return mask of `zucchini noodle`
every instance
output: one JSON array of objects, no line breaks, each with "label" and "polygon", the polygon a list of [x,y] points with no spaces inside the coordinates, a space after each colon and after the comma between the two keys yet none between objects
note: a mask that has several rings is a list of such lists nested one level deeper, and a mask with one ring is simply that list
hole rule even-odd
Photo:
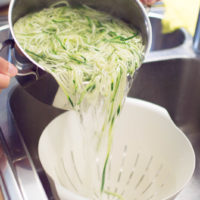
[{"label": "zucchini noodle", "polygon": [[107,136],[107,151],[103,169],[102,168],[101,192],[106,192],[104,188],[106,177],[106,169],[111,149],[113,136],[112,131],[114,123],[122,108],[124,100],[130,87],[130,83],[135,71],[142,63],[144,47],[141,35],[137,30],[118,19],[114,18],[108,14],[95,10],[84,5],[79,7],[73,8],[66,3],[63,6],[64,0],[61,7],[57,4],[34,13],[29,14],[19,19],[14,26],[14,31],[17,39],[25,51],[40,65],[55,78],[65,94],[69,109],[73,109],[78,111],[83,119],[91,109],[97,120],[95,129],[93,131],[97,139],[95,146],[97,152],[101,145],[103,136]]}]

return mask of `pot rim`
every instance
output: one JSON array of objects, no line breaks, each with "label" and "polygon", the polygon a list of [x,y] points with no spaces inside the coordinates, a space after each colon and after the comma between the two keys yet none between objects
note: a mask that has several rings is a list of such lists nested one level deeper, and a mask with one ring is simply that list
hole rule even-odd
[{"label": "pot rim", "polygon": [[[16,1],[17,0],[11,0],[10,5],[9,3],[8,17],[8,21],[11,34],[15,42],[15,43],[19,49],[24,55],[25,56],[36,66],[45,71],[46,71],[45,69],[32,58],[25,51],[21,46],[18,41],[16,37],[15,36],[13,28],[12,14],[14,5]],[[144,61],[147,54],[149,53],[152,41],[152,30],[150,21],[144,6],[143,5],[140,1],[141,0],[135,0],[142,12],[144,16],[146,28],[147,36],[147,43],[145,44],[145,48],[143,61]]]}]

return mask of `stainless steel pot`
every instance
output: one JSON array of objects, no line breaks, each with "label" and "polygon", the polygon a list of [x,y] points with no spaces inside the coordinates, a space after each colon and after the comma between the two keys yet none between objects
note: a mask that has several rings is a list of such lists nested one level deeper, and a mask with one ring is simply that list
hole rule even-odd
[{"label": "stainless steel pot", "polygon": [[[145,55],[149,51],[151,43],[152,38],[152,34],[151,25],[144,6],[140,2],[140,0],[68,0],[69,3],[75,6],[79,4],[85,4],[98,10],[101,10],[111,14],[112,15],[125,21],[136,28],[141,32],[143,39],[145,47]],[[15,36],[13,29],[14,24],[18,19],[31,12],[37,11],[49,6],[53,3],[60,1],[61,0],[32,0],[34,1],[26,0],[11,0],[9,8],[9,18],[8,16],[9,23],[9,27],[11,34],[13,38],[12,40],[8,40],[3,43],[2,48],[8,45],[14,46],[13,63],[18,67],[19,71],[18,75],[25,75],[34,74],[38,79],[38,71],[44,74],[45,72],[44,68],[33,60],[24,50],[19,43]],[[23,84],[23,80],[19,82]],[[27,83],[27,76],[26,81]],[[1,46],[0,49],[1,52]]]},{"label": "stainless steel pot", "polygon": [[[129,23],[141,31],[143,38],[145,46],[145,52],[148,52],[150,47],[151,41],[151,28],[150,23],[148,17],[144,8],[138,0],[94,0],[96,1],[88,0],[68,0],[72,4],[78,4],[83,3],[96,9],[102,10],[122,19]],[[49,6],[53,3],[61,0],[36,0],[32,1],[28,0],[11,0],[9,8],[9,26],[11,33],[16,45],[24,56],[36,66],[44,70],[42,66],[38,64],[25,52],[17,40],[13,31],[13,27],[16,21],[21,17],[31,12],[37,11]],[[21,68],[23,66],[20,66],[20,70]]]}]

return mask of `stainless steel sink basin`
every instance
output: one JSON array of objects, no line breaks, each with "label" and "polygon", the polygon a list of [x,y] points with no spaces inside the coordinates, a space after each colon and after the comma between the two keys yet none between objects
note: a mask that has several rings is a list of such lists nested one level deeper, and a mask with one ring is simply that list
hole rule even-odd
[{"label": "stainless steel sink basin", "polygon": [[200,190],[199,192],[200,184],[200,59],[173,59],[171,60],[161,61],[149,63],[144,64],[140,69],[134,81],[133,86],[129,92],[129,96],[138,98],[155,103],[164,107],[167,109],[171,117],[177,126],[184,132],[191,142],[194,148],[196,155],[196,169],[193,177],[191,181],[183,191],[177,196],[176,200],[196,200],[200,199]]},{"label": "stainless steel sink basin", "polygon": [[[50,106],[53,100],[53,96],[57,89],[57,85],[54,79],[48,74],[42,74],[38,81],[33,80],[29,81],[31,77],[19,78],[17,79],[23,86],[22,88],[14,78],[12,81],[10,87],[0,93],[0,129],[0,139],[2,139],[0,143],[0,154],[1,152],[1,143],[4,143],[5,153],[8,157],[6,164],[7,168],[0,165],[0,186],[5,186],[4,194],[9,197],[6,199],[16,200],[20,199],[29,200],[53,200],[53,198],[49,184],[38,158],[37,146],[40,135],[47,124],[58,115],[64,111]],[[153,41],[150,55],[147,59],[136,75],[128,96],[143,99],[161,105],[167,109],[177,126],[183,130],[192,143],[196,153],[197,161],[195,173],[191,181],[177,197],[176,200],[200,200],[200,102],[200,59],[195,58],[194,52],[189,48],[191,45],[191,37],[183,30],[178,30],[170,34],[161,34],[161,24],[160,19],[151,18],[153,33]],[[6,52],[5,57],[8,55],[10,59],[10,52]],[[13,172],[8,175],[8,169]],[[0,156],[0,163],[2,160],[2,156]]]},{"label": "stainless steel sink basin", "polygon": [[[138,98],[158,104],[166,108],[177,126],[181,128],[190,140],[195,150],[197,159],[196,168],[194,175],[191,181],[177,197],[176,200],[200,200],[200,140],[200,60],[196,59],[173,59],[171,60],[161,61],[149,63],[145,63],[139,70],[136,76],[129,94],[130,97]],[[48,105],[34,98],[19,86],[11,93],[9,100],[10,110],[12,114],[13,118],[25,144],[38,175],[47,193],[49,199],[53,199],[51,193],[46,177],[39,162],[37,148],[39,138],[46,125],[56,116],[63,112],[63,111]],[[42,78],[49,80],[49,77],[47,76]],[[27,89],[34,87],[30,84]],[[41,84],[42,84],[44,80],[39,83]],[[39,84],[36,87],[39,88]]]},{"label": "stainless steel sink basin", "polygon": [[[63,112],[62,110],[56,109],[40,101],[35,99],[32,95],[28,94],[21,86],[17,86],[13,91],[9,99],[10,111],[13,120],[16,126],[19,131],[20,136],[28,151],[30,158],[33,163],[33,167],[39,177],[41,182],[43,185],[49,199],[53,199],[47,179],[45,174],[39,161],[38,154],[38,144],[39,138],[43,130],[47,124],[57,116]],[[31,89],[31,84],[30,87]]]},{"label": "stainless steel sink basin", "polygon": [[162,33],[162,29],[161,18],[159,18],[151,17],[150,19],[152,27],[152,42],[151,51],[155,51],[160,50],[173,48],[178,46],[184,43],[184,42],[188,36],[187,32],[184,32],[186,31],[182,29],[178,29],[172,32],[173,33],[168,33],[164,34]]}]

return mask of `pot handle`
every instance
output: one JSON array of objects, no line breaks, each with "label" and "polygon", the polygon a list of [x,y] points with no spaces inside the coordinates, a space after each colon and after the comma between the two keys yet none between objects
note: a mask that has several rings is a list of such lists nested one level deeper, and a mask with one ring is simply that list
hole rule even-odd
[{"label": "pot handle", "polygon": [[[17,76],[21,76],[34,75],[36,80],[38,79],[38,73],[37,71],[33,71],[33,69],[34,65],[30,63],[22,63],[18,62],[14,56],[12,56],[14,61],[14,65],[17,67],[18,71],[18,72]],[[6,40],[1,43],[0,44],[0,53],[2,52],[5,47],[10,46],[11,50],[12,48],[13,50],[15,43],[13,39],[8,39]],[[0,32],[1,32],[5,31],[9,29],[9,25],[7,24],[5,25],[0,27]]]},{"label": "pot handle", "polygon": [[12,39],[8,39],[6,40],[2,43],[0,43],[0,54],[2,52],[4,48],[10,45],[11,47],[12,48],[13,48],[15,43],[14,42]]},{"label": "pot handle", "polygon": [[[14,46],[14,41],[9,39],[7,40],[6,40],[2,43],[0,43],[0,54],[4,48],[9,45],[11,45],[12,49]],[[0,32],[2,32],[9,29],[9,25],[7,24],[0,27]]]}]

